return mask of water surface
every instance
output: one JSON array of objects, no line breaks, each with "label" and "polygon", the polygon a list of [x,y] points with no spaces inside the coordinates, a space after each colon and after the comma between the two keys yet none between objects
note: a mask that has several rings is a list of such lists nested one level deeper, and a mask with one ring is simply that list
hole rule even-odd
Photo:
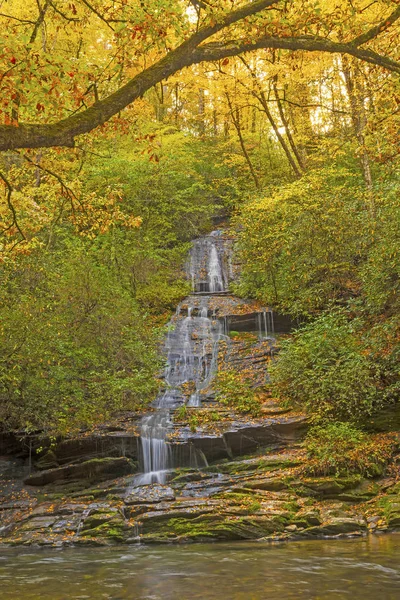
[{"label": "water surface", "polygon": [[2,549],[0,556],[0,587],[2,600],[63,600],[67,599],[152,600],[226,600],[308,600],[312,599],[393,600],[400,598],[400,535],[393,534],[353,540],[318,540],[271,545],[258,542],[183,545],[179,546],[139,546],[104,548],[34,549]]}]

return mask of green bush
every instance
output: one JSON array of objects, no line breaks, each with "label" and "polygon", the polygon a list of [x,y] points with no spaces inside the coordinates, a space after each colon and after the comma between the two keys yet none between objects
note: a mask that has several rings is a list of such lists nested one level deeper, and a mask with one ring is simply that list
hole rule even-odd
[{"label": "green bush", "polygon": [[214,385],[217,400],[240,413],[248,413],[254,416],[259,416],[261,409],[260,401],[257,398],[254,391],[251,387],[250,382],[242,379],[239,373],[233,370],[221,370],[216,377]]},{"label": "green bush", "polygon": [[359,421],[371,413],[379,404],[378,384],[379,380],[377,373],[373,371],[365,346],[361,342],[359,336],[360,322],[356,320],[349,320],[344,310],[336,310],[331,313],[323,315],[312,323],[297,331],[292,338],[282,342],[282,350],[275,364],[271,366],[270,371],[272,392],[278,399],[305,407],[314,421],[327,417],[339,420]]},{"label": "green bush", "polygon": [[31,255],[3,270],[4,279],[0,294],[0,421],[4,429],[41,430],[45,433],[63,434],[71,432],[82,426],[90,426],[108,418],[115,411],[136,409],[144,406],[152,399],[158,387],[154,375],[159,367],[157,351],[158,335],[141,311],[136,301],[121,283],[117,272],[112,266],[102,263],[98,254],[83,241],[76,240],[67,244],[60,252],[44,255]]},{"label": "green bush", "polygon": [[390,434],[381,434],[373,436],[368,436],[352,424],[346,423],[333,422],[322,426],[315,426],[308,433],[304,443],[307,454],[308,460],[305,472],[311,475],[326,475],[333,474],[337,476],[343,476],[358,473],[368,477],[374,477],[382,474],[394,450],[398,444]]},{"label": "green bush", "polygon": [[268,197],[255,199],[243,205],[237,220],[240,230],[238,245],[242,270],[240,282],[235,288],[239,295],[255,297],[267,305],[271,305],[291,315],[314,315],[323,310],[333,301],[352,297],[360,288],[359,266],[365,258],[370,230],[362,184],[358,173],[336,165],[332,165],[311,171],[299,180],[279,187]]},{"label": "green bush", "polygon": [[209,426],[213,423],[220,421],[220,416],[218,412],[212,411],[196,408],[188,408],[187,405],[183,405],[175,411],[174,417],[174,421],[179,421],[187,424],[192,432],[196,431],[198,427]]}]

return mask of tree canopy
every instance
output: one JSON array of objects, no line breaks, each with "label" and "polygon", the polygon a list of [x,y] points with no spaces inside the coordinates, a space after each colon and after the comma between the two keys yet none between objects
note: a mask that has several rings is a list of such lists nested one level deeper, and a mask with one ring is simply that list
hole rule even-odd
[{"label": "tree canopy", "polygon": [[362,0],[337,2],[301,0],[259,0],[252,2],[190,2],[155,0],[148,2],[113,2],[106,6],[97,0],[69,2],[62,0],[22,3],[11,0],[0,17],[4,23],[2,65],[2,110],[5,124],[0,126],[0,150],[65,146],[74,146],[77,136],[90,132],[108,121],[154,86],[186,67],[204,62],[227,60],[233,56],[260,49],[345,54],[398,74],[400,65],[396,43],[399,33],[398,21],[400,14],[398,3],[384,0],[367,4]]}]

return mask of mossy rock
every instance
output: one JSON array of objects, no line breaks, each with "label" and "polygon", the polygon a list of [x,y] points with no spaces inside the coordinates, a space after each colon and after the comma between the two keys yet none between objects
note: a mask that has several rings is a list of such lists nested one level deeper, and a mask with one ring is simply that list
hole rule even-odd
[{"label": "mossy rock", "polygon": [[52,450],[49,450],[35,462],[35,467],[40,470],[45,470],[55,468],[59,466],[56,455],[55,454]]},{"label": "mossy rock", "polygon": [[351,517],[345,518],[339,517],[331,519],[331,521],[318,526],[311,527],[300,532],[299,534],[303,537],[316,537],[349,535],[351,534],[362,533],[366,531],[367,527],[366,523],[359,519]]},{"label": "mossy rock", "polygon": [[262,515],[241,516],[222,514],[215,513],[199,515],[191,519],[182,517],[167,519],[156,523],[142,522],[143,535],[141,537],[144,542],[162,538],[173,540],[223,540],[258,539],[271,533],[283,531],[285,526],[290,523],[290,519],[282,515],[267,516]]},{"label": "mossy rock", "polygon": [[389,528],[396,528],[400,527],[400,494],[396,495],[388,495],[384,497],[379,500],[378,505],[383,511],[385,517]]},{"label": "mossy rock", "polygon": [[89,460],[78,464],[69,465],[56,468],[31,474],[25,480],[25,484],[33,486],[41,486],[53,483],[61,484],[63,487],[72,481],[75,486],[77,481],[83,480],[83,484],[87,487],[89,482],[102,481],[109,479],[113,479],[135,473],[138,466],[133,461],[125,457],[119,458],[101,458]]},{"label": "mossy rock", "polygon": [[284,480],[278,478],[256,478],[243,482],[243,488],[250,490],[257,490],[277,492],[287,489],[287,485]]},{"label": "mossy rock", "polygon": [[335,477],[313,478],[307,478],[297,482],[292,482],[291,487],[297,491],[302,495],[307,495],[308,490],[315,494],[328,498],[337,498],[341,494],[347,490],[356,488],[360,485],[362,478],[359,474],[347,477]]},{"label": "mossy rock", "polygon": [[90,530],[95,528],[104,523],[108,522],[116,517],[118,513],[118,509],[113,509],[109,508],[111,509],[106,509],[97,511],[92,514],[89,514],[86,518],[83,523],[82,531]]},{"label": "mossy rock", "polygon": [[122,518],[114,515],[113,517],[90,529],[84,529],[80,534],[81,537],[88,538],[104,538],[111,541],[119,542],[123,542],[125,539],[125,532],[127,528]]}]

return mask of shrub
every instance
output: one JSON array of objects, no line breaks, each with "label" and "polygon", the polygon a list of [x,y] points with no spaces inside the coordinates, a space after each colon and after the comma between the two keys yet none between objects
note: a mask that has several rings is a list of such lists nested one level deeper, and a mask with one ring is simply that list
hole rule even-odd
[{"label": "shrub", "polygon": [[314,421],[327,417],[339,420],[359,421],[372,412],[378,403],[377,386],[379,382],[377,374],[373,370],[365,349],[360,340],[359,332],[360,324],[357,320],[350,321],[344,311],[336,310],[332,313],[323,315],[312,323],[297,331],[291,339],[285,340],[282,344],[282,350],[277,361],[270,369],[271,385],[274,395],[285,402],[305,405]]},{"label": "shrub", "polygon": [[205,425],[207,426],[220,420],[220,416],[218,412],[195,408],[188,408],[187,405],[183,405],[175,411],[174,418],[175,421],[186,422],[192,432],[196,432],[197,428]]},{"label": "shrub", "polygon": [[395,448],[398,444],[392,434],[380,434],[373,436],[368,436],[355,426],[348,423],[332,422],[322,426],[315,426],[308,433],[304,443],[307,454],[309,460],[305,469],[306,473],[313,475],[324,475],[333,474],[337,476],[358,473],[368,477],[374,477],[382,474]]},{"label": "shrub", "polygon": [[358,173],[336,164],[312,170],[299,180],[279,187],[270,196],[255,199],[242,205],[238,221],[240,231],[238,245],[242,267],[240,282],[236,287],[239,295],[255,297],[267,305],[272,305],[293,316],[314,315],[325,309],[332,301],[353,297],[360,287],[359,265],[364,261],[368,239],[368,219],[366,215],[363,188]]},{"label": "shrub", "polygon": [[249,382],[241,378],[239,373],[233,370],[222,370],[217,375],[214,386],[217,400],[240,413],[248,413],[254,416],[260,415],[261,406],[259,401],[256,396],[254,391],[251,387]]}]

